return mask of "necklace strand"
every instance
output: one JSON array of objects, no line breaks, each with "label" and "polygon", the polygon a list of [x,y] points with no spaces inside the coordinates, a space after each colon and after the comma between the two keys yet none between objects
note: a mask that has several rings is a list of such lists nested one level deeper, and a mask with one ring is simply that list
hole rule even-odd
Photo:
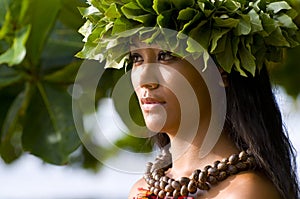
[{"label": "necklace strand", "polygon": [[234,154],[226,158],[221,161],[215,161],[213,166],[209,165],[204,168],[203,170],[197,169],[191,174],[190,178],[186,177],[182,177],[176,180],[168,177],[164,173],[171,167],[169,166],[162,167],[167,164],[165,162],[170,162],[171,158],[170,152],[163,151],[162,155],[157,157],[154,163],[148,162],[144,178],[147,183],[149,187],[150,193],[161,198],[170,197],[176,198],[180,196],[187,196],[195,193],[199,190],[209,190],[211,186],[216,184],[221,181],[225,180],[228,176],[236,174],[242,171],[253,169],[255,165],[255,160],[253,156],[247,151],[242,151],[238,154]]}]

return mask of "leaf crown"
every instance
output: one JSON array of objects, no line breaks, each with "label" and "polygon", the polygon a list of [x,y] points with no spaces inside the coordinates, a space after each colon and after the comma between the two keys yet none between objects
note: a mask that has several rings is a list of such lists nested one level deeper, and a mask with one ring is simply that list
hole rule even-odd
[{"label": "leaf crown", "polygon": [[[123,44],[129,42],[128,37],[135,35],[142,37],[146,43],[152,43],[157,36],[159,30],[166,29],[176,30],[176,39],[179,40],[185,35],[199,43],[203,48],[215,61],[222,68],[229,73],[234,69],[244,76],[254,75],[263,65],[272,62],[281,62],[283,55],[283,49],[297,46],[300,42],[300,35],[298,27],[293,21],[297,13],[288,2],[284,1],[270,0],[257,0],[253,1],[245,0],[137,0],[88,0],[89,7],[79,9],[82,15],[87,19],[85,23],[78,31],[84,35],[84,47],[76,56],[80,58],[93,59],[101,61],[106,61],[106,67],[120,68],[124,65],[122,57],[128,53],[128,46]],[[181,48],[189,53],[195,53],[201,51],[187,39],[182,39],[176,46]],[[145,31],[144,27],[149,27]]]}]

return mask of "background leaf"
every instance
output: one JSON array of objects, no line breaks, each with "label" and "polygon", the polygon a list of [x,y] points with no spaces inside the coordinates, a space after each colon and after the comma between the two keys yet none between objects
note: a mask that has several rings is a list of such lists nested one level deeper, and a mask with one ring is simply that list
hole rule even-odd
[{"label": "background leaf", "polygon": [[74,123],[72,114],[72,105],[71,96],[63,90],[56,88],[45,83],[39,83],[36,87],[27,111],[26,116],[24,119],[24,127],[22,139],[23,146],[26,151],[30,151],[31,153],[43,158],[47,162],[55,164],[67,164],[69,154],[79,146],[80,141],[73,123]]},{"label": "background leaf", "polygon": [[0,64],[2,64],[6,63],[10,66],[16,65],[22,62],[26,54],[26,50],[25,45],[27,41],[30,31],[30,26],[26,26],[19,31],[17,32],[12,45],[11,48],[10,48],[2,54],[0,56]]}]

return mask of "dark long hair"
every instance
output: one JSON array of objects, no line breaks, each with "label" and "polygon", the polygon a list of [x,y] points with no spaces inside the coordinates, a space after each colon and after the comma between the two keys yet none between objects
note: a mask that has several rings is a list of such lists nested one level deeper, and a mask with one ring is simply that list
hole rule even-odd
[{"label": "dark long hair", "polygon": [[234,141],[237,147],[241,150],[249,149],[253,154],[258,164],[257,169],[266,175],[274,184],[284,199],[299,199],[299,190],[296,173],[296,164],[294,150],[290,142],[282,121],[282,117],[273,93],[267,69],[264,67],[253,77],[243,77],[234,71],[228,75],[228,87],[226,88],[227,98],[227,116],[225,124],[229,131],[231,137]]},{"label": "dark long hair", "polygon": [[[282,117],[273,93],[267,69],[264,67],[253,77],[243,77],[237,72],[233,71],[227,75],[227,85],[226,89],[227,101],[227,113],[224,127],[239,150],[244,150],[249,149],[254,156],[257,162],[257,170],[265,175],[273,182],[283,199],[299,199],[299,190],[296,172],[296,165],[294,148],[290,142],[282,121]],[[157,144],[161,147],[167,146],[169,139],[167,135],[159,133],[155,138]]]}]

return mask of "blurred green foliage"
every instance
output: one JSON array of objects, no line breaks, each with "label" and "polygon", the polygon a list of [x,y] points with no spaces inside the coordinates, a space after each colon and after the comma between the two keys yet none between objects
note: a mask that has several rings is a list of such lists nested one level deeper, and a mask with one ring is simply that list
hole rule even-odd
[{"label": "blurred green foliage", "polygon": [[[82,36],[78,33],[78,29],[84,22],[77,8],[86,5],[84,0],[0,0],[0,139],[0,156],[7,163],[15,162],[25,151],[37,156],[46,162],[59,165],[72,164],[79,164],[84,168],[101,169],[101,163],[94,158],[82,143],[76,131],[72,111],[72,101],[71,90],[78,71],[83,61],[73,57],[83,47]],[[297,60],[300,53],[300,47],[287,51],[286,56],[287,62],[284,67],[278,65],[273,71],[274,82],[284,87],[289,94],[296,97],[300,92],[299,80],[300,68]],[[96,101],[107,96],[114,84],[124,72],[120,70],[107,70],[103,75],[96,97]],[[124,148],[128,148],[133,151],[139,151],[142,146],[144,151],[150,151],[150,146],[146,145],[144,140],[127,135],[116,141],[115,145]],[[109,148],[97,146],[99,151],[107,158],[115,155],[115,151]],[[295,5],[299,7],[299,1],[293,1]],[[138,110],[137,105],[132,105],[134,110]],[[297,20],[298,25],[300,20],[299,16]],[[103,67],[100,63],[98,67]]]}]

